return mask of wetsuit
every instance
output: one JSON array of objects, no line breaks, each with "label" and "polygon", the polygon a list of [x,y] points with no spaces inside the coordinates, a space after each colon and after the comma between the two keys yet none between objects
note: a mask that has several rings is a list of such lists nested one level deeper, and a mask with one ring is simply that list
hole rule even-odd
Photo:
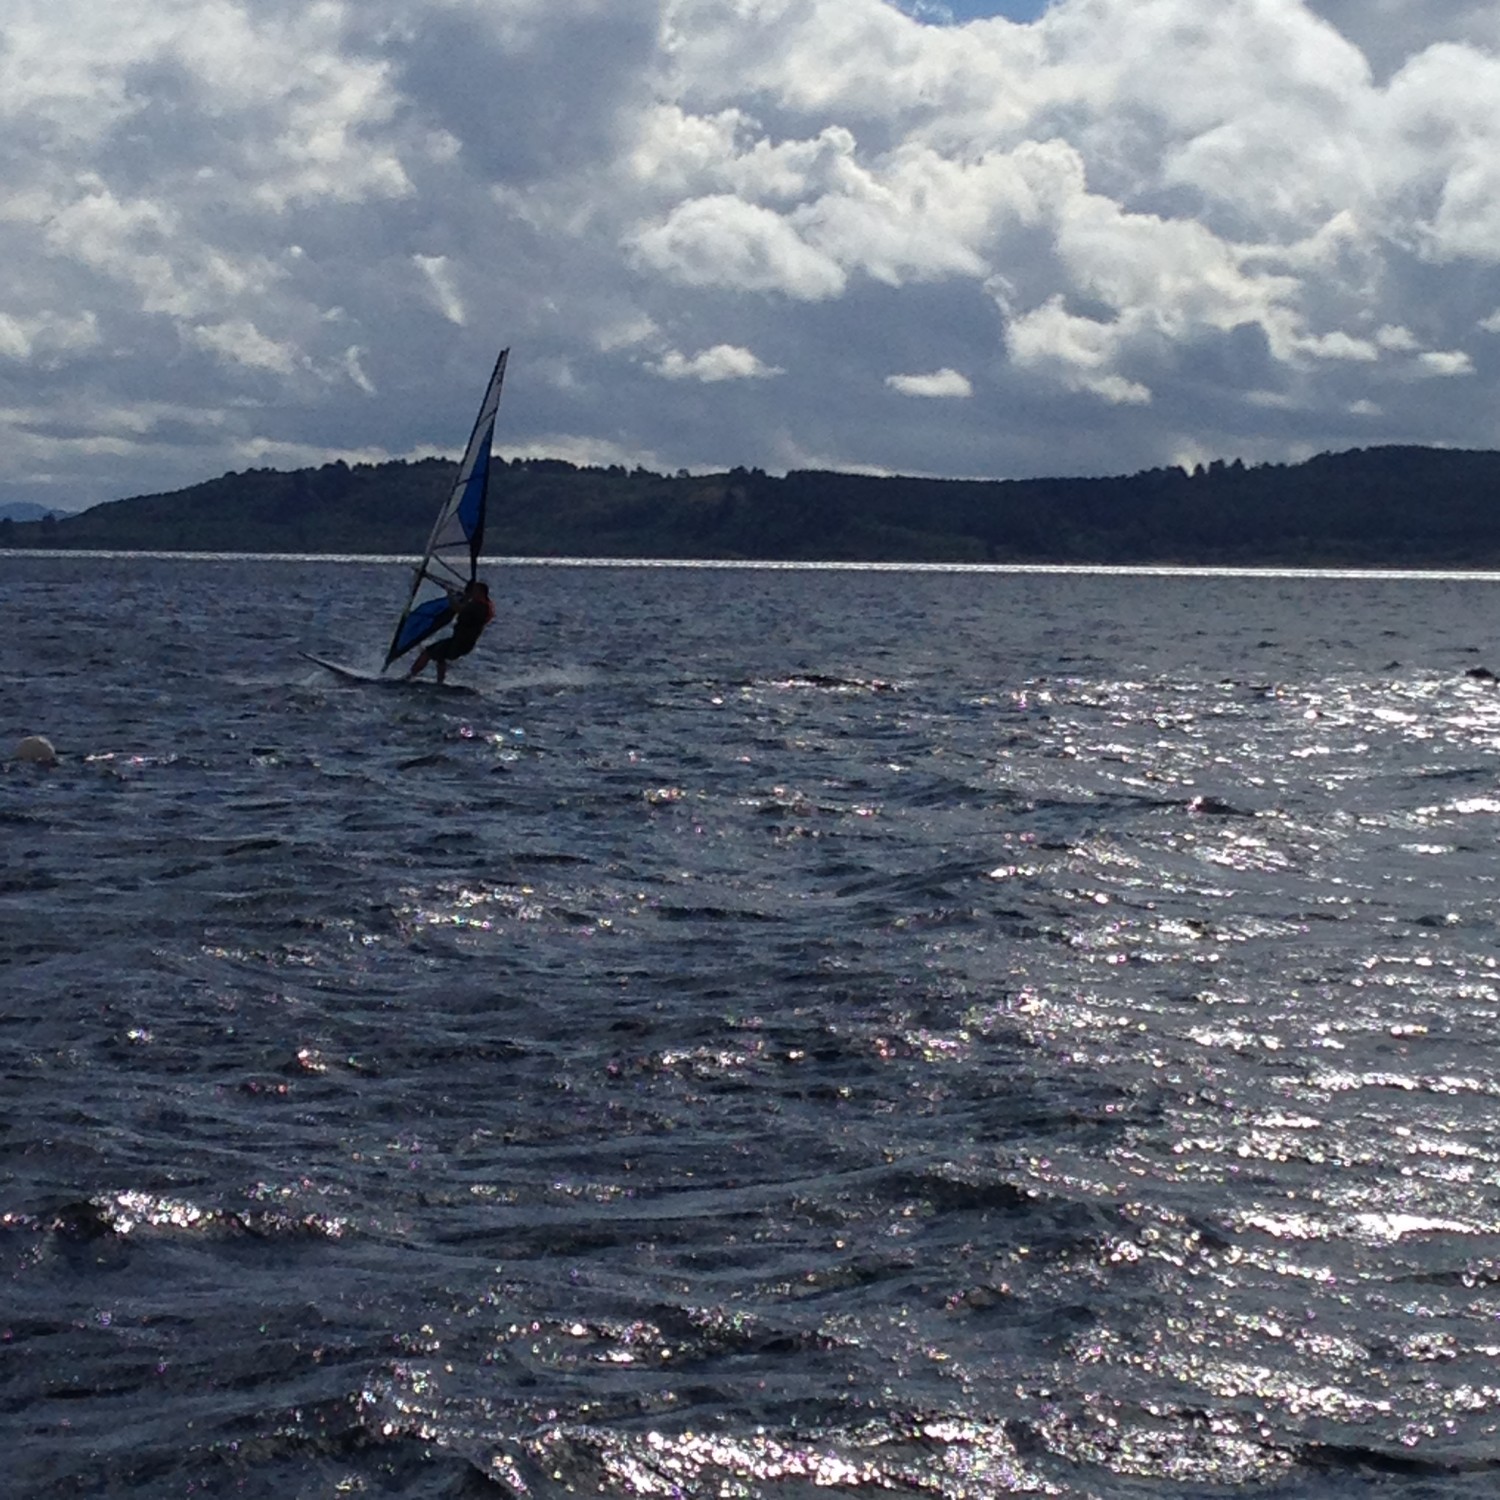
[{"label": "wetsuit", "polygon": [[487,597],[468,597],[458,606],[451,635],[426,647],[426,656],[432,660],[451,661],[461,657],[472,651],[484,629],[494,617],[494,605]]}]

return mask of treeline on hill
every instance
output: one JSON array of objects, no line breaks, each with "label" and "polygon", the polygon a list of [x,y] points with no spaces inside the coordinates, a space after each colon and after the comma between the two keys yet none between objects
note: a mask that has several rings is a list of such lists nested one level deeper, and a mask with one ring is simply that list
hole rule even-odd
[{"label": "treeline on hill", "polygon": [[[485,551],[489,555],[809,560],[1252,564],[1500,567],[1500,453],[1386,447],[1324,455],[1293,466],[1214,462],[1192,473],[1169,467],[1120,478],[959,481],[794,471],[781,478],[739,468],[721,474],[664,476],[641,469],[579,467],[560,460],[495,461]],[[0,547],[409,554],[418,552],[455,471],[451,463],[437,459],[280,472],[252,469],[176,492],[102,504],[77,515],[28,522],[0,521]]]}]

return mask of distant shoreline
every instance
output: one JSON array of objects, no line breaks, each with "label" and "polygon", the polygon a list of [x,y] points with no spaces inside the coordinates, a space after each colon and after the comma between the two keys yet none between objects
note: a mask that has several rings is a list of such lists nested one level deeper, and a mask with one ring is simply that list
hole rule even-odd
[{"label": "distant shoreline", "polygon": [[[714,475],[580,467],[562,460],[494,459],[482,550],[496,558],[585,560],[600,565],[651,560],[694,566],[791,563],[1020,567],[1483,573],[1500,570],[1500,453],[1407,446],[1324,454],[1292,465],[1227,463],[1157,469],[1115,478],[965,481],[798,470],[779,476],[738,468]],[[453,463],[433,459],[229,474],[185,490],[106,503],[71,516],[26,522],[0,520],[0,549],[61,552],[406,558],[419,547],[454,479]]]},{"label": "distant shoreline", "polygon": [[[1313,579],[1361,581],[1455,581],[1500,583],[1500,569],[1426,568],[1394,568],[1379,565],[1343,567],[1274,565],[1051,563],[995,563],[907,561],[775,560],[596,557],[495,557],[483,559],[482,568],[523,568],[881,573],[1214,578]],[[417,555],[298,553],[130,549],[32,548],[0,548],[0,563],[13,559],[85,560],[130,560],[208,563],[236,562],[386,567],[415,567]]]}]

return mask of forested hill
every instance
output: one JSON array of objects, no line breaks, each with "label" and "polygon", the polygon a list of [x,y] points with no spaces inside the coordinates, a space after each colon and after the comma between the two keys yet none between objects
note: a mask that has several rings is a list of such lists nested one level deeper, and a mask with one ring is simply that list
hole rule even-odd
[{"label": "forested hill", "polygon": [[[1213,464],[1189,474],[1175,467],[1116,478],[1007,481],[955,481],[797,471],[780,478],[744,468],[706,476],[578,467],[558,460],[495,461],[486,555],[821,560],[1155,563],[1500,567],[1500,453],[1385,447],[1320,456],[1298,465]],[[106,503],[74,516],[26,522],[0,519],[0,547],[414,554],[419,551],[455,470],[448,461],[238,472],[182,491]]]}]

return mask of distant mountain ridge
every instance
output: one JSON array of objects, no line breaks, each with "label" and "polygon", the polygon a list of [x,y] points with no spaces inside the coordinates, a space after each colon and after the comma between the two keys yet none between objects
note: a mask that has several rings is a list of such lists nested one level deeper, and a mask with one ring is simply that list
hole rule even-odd
[{"label": "distant mountain ridge", "polygon": [[25,521],[39,520],[49,515],[58,514],[54,509],[31,501],[13,501],[0,504],[0,520]]},{"label": "distant mountain ridge", "polygon": [[[1500,452],[1381,446],[1321,456],[1297,464],[1248,466],[1217,461],[1190,474],[1174,467],[1114,478],[965,481],[798,471],[779,477],[741,468],[707,476],[579,466],[559,460],[495,460],[486,544],[487,555],[795,560],[1420,567],[1500,568]],[[0,547],[414,555],[455,472],[446,460],[427,461],[235,473],[176,492],[122,500],[46,520],[0,520]]]}]

